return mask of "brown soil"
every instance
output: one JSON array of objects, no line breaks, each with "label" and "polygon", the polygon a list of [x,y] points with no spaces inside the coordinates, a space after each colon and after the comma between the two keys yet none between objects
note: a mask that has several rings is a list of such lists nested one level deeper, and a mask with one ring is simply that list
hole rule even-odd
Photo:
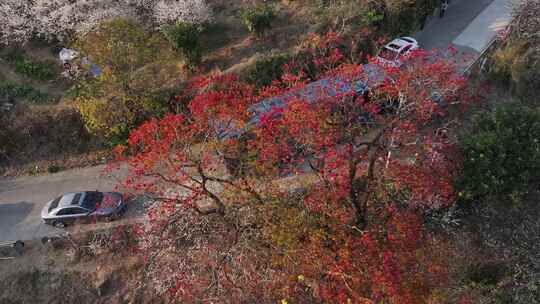
[{"label": "brown soil", "polygon": [[293,50],[303,36],[313,30],[305,8],[301,4],[293,5],[288,5],[281,3],[276,3],[276,18],[272,24],[272,28],[263,38],[256,38],[251,35],[238,17],[240,7],[247,7],[246,1],[236,0],[232,1],[223,1],[213,5],[219,13],[216,17],[215,24],[208,29],[203,36],[203,49],[207,51],[203,64],[204,68],[208,71],[216,70],[226,72],[234,72],[238,73],[262,56],[277,52],[285,52]]}]

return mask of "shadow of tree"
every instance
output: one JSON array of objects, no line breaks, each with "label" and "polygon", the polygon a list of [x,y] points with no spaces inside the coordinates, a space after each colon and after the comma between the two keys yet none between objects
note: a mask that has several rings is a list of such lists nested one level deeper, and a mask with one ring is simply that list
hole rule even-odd
[{"label": "shadow of tree", "polygon": [[12,228],[16,225],[22,222],[29,214],[33,208],[34,204],[27,202],[24,201],[15,203],[6,204],[0,203],[0,235],[8,232]]}]

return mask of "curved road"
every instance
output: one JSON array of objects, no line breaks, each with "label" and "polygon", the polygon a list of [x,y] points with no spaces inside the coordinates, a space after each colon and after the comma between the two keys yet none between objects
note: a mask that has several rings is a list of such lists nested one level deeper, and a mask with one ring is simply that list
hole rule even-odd
[{"label": "curved road", "polygon": [[71,170],[49,175],[20,177],[15,179],[4,179],[0,180],[0,241],[13,240],[25,240],[34,239],[53,234],[61,233],[62,231],[42,223],[40,217],[40,211],[47,202],[65,192],[92,190],[110,191],[115,189],[116,181],[114,178],[102,176],[103,166],[93,167]]},{"label": "curved road", "polygon": [[[41,223],[40,212],[45,203],[65,192],[89,190],[95,190],[108,191],[113,190],[116,184],[116,179],[101,175],[103,166],[70,170],[50,175],[0,179],[0,241],[13,240],[29,240],[63,232]],[[509,19],[509,8],[506,3],[511,0],[452,0],[446,15],[442,18],[434,17],[429,21],[424,30],[414,34],[424,49],[443,48],[453,45],[459,50],[474,58],[497,32]]]}]

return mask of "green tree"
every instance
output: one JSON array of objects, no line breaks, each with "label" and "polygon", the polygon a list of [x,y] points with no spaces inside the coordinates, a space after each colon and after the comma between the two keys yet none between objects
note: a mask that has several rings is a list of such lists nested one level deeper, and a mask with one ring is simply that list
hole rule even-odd
[{"label": "green tree", "polygon": [[161,34],[148,32],[141,25],[130,19],[115,19],[104,23],[96,30],[76,40],[73,46],[101,68],[103,72],[101,76],[96,79],[81,79],[77,86],[75,105],[84,118],[87,129],[93,133],[102,136],[112,144],[121,142],[131,128],[151,117],[158,116],[163,113],[167,102],[158,92],[177,86],[182,76],[182,60],[169,46],[168,42]]},{"label": "green tree", "polygon": [[464,160],[461,176],[458,182],[459,196],[464,201],[486,201],[492,199],[505,203],[519,203],[523,197],[528,191],[532,182],[540,179],[540,111],[518,104],[507,104],[497,108],[492,112],[482,113],[475,119],[472,133],[462,139],[461,144]]},{"label": "green tree", "polygon": [[200,63],[201,59],[201,48],[199,38],[200,34],[200,30],[197,25],[183,22],[180,22],[174,25],[165,27],[163,30],[165,36],[169,41],[175,50],[181,54],[189,67],[194,67]]},{"label": "green tree", "polygon": [[266,31],[271,28],[271,23],[276,18],[274,10],[271,6],[267,5],[260,5],[255,7],[243,9],[240,14],[240,17],[243,23],[245,24],[249,31],[259,37],[263,36]]}]

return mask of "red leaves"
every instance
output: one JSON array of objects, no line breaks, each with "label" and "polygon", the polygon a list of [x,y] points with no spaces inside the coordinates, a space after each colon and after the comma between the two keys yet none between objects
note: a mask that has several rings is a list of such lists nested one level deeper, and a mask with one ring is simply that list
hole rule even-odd
[{"label": "red leaves", "polygon": [[[412,55],[411,64],[402,69],[385,69],[384,82],[371,84],[369,95],[361,91],[368,79],[362,65],[342,65],[345,56],[332,46],[341,44],[339,37],[333,33],[312,38],[312,43],[324,48],[307,50],[317,68],[311,76],[291,69],[300,67],[291,62],[281,83],[262,89],[259,93],[232,75],[215,75],[195,79],[183,93],[191,98],[188,115],[172,115],[146,122],[130,134],[128,146],[114,149],[120,159],[128,161],[130,173],[124,184],[133,191],[150,192],[161,198],[160,207],[148,213],[149,227],[144,232],[167,253],[178,235],[198,235],[197,243],[189,248],[191,264],[184,264],[166,280],[170,294],[185,300],[203,296],[216,279],[220,281],[221,291],[237,300],[265,295],[265,300],[282,294],[332,302],[416,304],[426,302],[430,292],[444,281],[444,267],[431,261],[428,250],[430,243],[423,231],[421,218],[411,211],[420,206],[435,208],[451,203],[453,196],[452,181],[454,168],[453,147],[430,129],[445,114],[448,104],[467,102],[469,95],[463,87],[464,83],[451,62],[430,59],[424,51]],[[240,206],[251,207],[258,201],[257,217],[267,212],[268,197],[278,200],[285,197],[278,189],[293,190],[289,180],[278,180],[284,172],[300,180],[306,193],[302,198],[308,214],[316,219],[317,231],[325,231],[302,239],[303,250],[287,252],[294,261],[286,267],[276,266],[268,261],[283,253],[259,238],[257,222],[235,231],[243,217],[235,217],[235,225],[220,221]],[[247,130],[243,139],[231,138],[221,139],[216,136],[216,121],[232,121],[237,128],[243,128],[255,115],[247,109],[262,99],[277,95],[279,100],[260,113],[257,123]],[[199,204],[208,200],[221,207],[220,220],[195,216]],[[223,158],[234,159],[244,171],[233,178],[224,169]],[[324,75],[326,83],[304,85],[307,77]],[[433,92],[439,93],[446,106],[433,99]],[[184,224],[176,230],[169,228],[173,220]],[[284,93],[283,84],[296,88]],[[290,281],[300,273],[304,279]],[[242,233],[253,233],[242,240]],[[217,224],[210,229],[205,224]],[[247,243],[238,246],[239,239]]]},{"label": "red leaves", "polygon": [[208,120],[220,118],[238,120],[244,120],[248,118],[246,108],[256,101],[256,97],[254,93],[254,87],[239,80],[238,76],[230,74],[223,75],[214,75],[198,78],[189,85],[184,94],[194,94],[189,106],[191,112],[194,118],[201,122]]},{"label": "red leaves", "polygon": [[[425,135],[429,130],[429,124],[443,115],[449,102],[467,102],[468,95],[459,95],[465,91],[463,80],[457,73],[456,66],[449,61],[431,59],[432,53],[418,52],[411,57],[411,65],[403,69],[386,68],[384,80],[378,87],[373,87],[368,99],[363,96],[355,97],[347,88],[361,82],[364,74],[363,67],[358,65],[341,66],[330,72],[325,86],[310,84],[309,93],[305,95],[294,93],[292,97],[280,97],[287,105],[273,110],[261,116],[261,127],[255,130],[256,138],[250,144],[250,148],[258,150],[258,160],[261,166],[288,164],[290,172],[303,171],[302,167],[308,160],[324,186],[327,194],[323,203],[316,203],[312,199],[306,201],[313,210],[318,210],[328,215],[327,211],[336,210],[336,217],[343,219],[340,208],[354,204],[362,192],[371,190],[357,188],[356,184],[359,180],[367,178],[372,191],[379,191],[377,185],[392,182],[396,191],[407,194],[407,200],[413,208],[419,205],[437,207],[447,204],[452,198],[452,172],[455,167],[448,155],[454,152],[452,148]],[[360,123],[359,117],[373,121]],[[320,186],[313,189],[318,195],[321,191]],[[323,208],[320,204],[328,204],[330,208]],[[433,99],[434,93],[441,99]]]},{"label": "red leaves", "polygon": [[398,160],[392,160],[389,165],[388,175],[393,181],[397,191],[405,191],[409,193],[409,203],[413,206],[421,206],[433,208],[439,208],[447,205],[452,202],[454,197],[453,185],[454,172],[458,168],[459,164],[456,159],[456,149],[452,145],[445,143],[443,138],[439,138],[423,137],[423,145],[416,149],[414,157],[406,161]]},{"label": "red leaves", "polygon": [[[363,237],[363,243],[369,248],[368,255],[361,260],[368,264],[373,294],[372,298],[375,302],[382,301],[392,303],[426,303],[433,289],[443,282],[446,274],[443,267],[432,274],[433,267],[429,264],[440,262],[436,259],[431,259],[428,254],[431,246],[422,229],[422,221],[418,215],[404,210],[390,210],[387,215],[388,221],[384,222],[368,231],[371,237]],[[439,281],[432,281],[431,276],[437,276]]]},{"label": "red leaves", "polygon": [[408,304],[427,303],[434,289],[444,287],[446,280],[446,269],[439,259],[432,256],[436,245],[432,243],[422,229],[422,221],[419,215],[405,210],[389,209],[377,224],[360,234],[348,231],[344,228],[334,230],[332,239],[322,243],[307,242],[302,251],[293,256],[298,263],[297,273],[301,273],[311,285],[317,299],[325,303],[377,303]]}]

